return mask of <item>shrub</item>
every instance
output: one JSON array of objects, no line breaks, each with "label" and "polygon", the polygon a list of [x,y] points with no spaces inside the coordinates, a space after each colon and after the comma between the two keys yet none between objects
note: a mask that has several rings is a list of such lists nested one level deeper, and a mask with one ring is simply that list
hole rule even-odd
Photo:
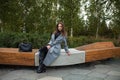
[{"label": "shrub", "polygon": [[[8,48],[10,47],[17,48],[19,44],[19,43],[23,42],[27,42],[32,44],[33,48],[39,48],[43,46],[47,45],[48,41],[49,43],[50,37],[50,33],[41,34],[37,33],[12,33],[8,32],[10,33],[0,33],[0,47],[8,47]],[[95,42],[108,41],[112,41],[116,46],[120,46],[120,41],[114,40],[116,39],[111,39],[101,38],[101,37],[97,39],[94,38],[96,37],[84,36],[80,36],[78,37],[69,37],[67,38],[68,46],[69,48],[73,48],[79,46],[89,44]],[[62,46],[63,48],[63,43]]]},{"label": "shrub", "polygon": [[40,35],[36,33],[32,34],[33,33],[0,33],[0,37],[1,35],[0,40],[0,47],[10,47],[17,48],[19,44],[19,43],[24,42],[32,43],[33,47],[34,48],[38,48],[48,43],[49,39],[49,34],[46,34]]}]

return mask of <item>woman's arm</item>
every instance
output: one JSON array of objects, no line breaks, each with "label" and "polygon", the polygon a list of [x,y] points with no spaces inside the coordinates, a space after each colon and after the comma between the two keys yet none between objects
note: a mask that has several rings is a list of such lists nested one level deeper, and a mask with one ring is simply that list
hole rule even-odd
[{"label": "woman's arm", "polygon": [[68,48],[67,41],[66,37],[64,37],[64,47],[65,51],[68,55],[69,57],[70,53],[70,52]]}]

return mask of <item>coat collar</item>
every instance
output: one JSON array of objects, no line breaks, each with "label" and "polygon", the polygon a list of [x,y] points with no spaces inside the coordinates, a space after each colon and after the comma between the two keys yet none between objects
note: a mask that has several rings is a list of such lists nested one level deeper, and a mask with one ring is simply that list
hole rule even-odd
[{"label": "coat collar", "polygon": [[52,40],[56,40],[61,39],[59,38],[63,35],[61,34],[55,39],[55,34],[54,33],[52,38],[54,39]]}]

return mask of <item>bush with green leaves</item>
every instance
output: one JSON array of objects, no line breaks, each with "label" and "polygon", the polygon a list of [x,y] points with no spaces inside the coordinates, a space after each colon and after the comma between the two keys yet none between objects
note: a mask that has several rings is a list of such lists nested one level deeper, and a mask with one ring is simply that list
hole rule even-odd
[{"label": "bush with green leaves", "polygon": [[[19,43],[24,42],[31,43],[34,49],[35,48],[39,48],[43,46],[47,45],[47,44],[49,41],[50,39],[50,35],[52,34],[48,33],[43,34],[37,33],[13,33],[9,32],[7,33],[0,33],[0,47],[6,47],[10,48],[10,47],[14,48],[18,48]],[[81,36],[77,37],[68,37],[67,40],[69,49],[70,48],[72,48],[88,44],[96,42],[107,41],[112,41],[116,46],[120,46],[120,42],[116,40],[111,39],[107,39],[101,38],[95,39],[95,37],[85,36]],[[62,47],[64,47],[63,45],[62,43]]]},{"label": "bush with green leaves", "polygon": [[31,43],[33,47],[34,48],[38,48],[42,46],[46,45],[49,40],[50,37],[49,36],[51,35],[47,34],[42,34],[44,35],[35,33],[34,34],[32,33],[0,33],[0,37],[1,35],[0,40],[0,47],[10,47],[17,48],[19,44],[19,43],[24,42]]}]

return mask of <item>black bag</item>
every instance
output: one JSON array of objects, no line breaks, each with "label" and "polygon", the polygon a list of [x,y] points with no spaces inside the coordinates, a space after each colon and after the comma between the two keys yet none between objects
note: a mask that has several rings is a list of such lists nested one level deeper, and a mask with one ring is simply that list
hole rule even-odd
[{"label": "black bag", "polygon": [[19,46],[19,51],[22,52],[32,52],[32,45],[29,43],[20,43]]}]

